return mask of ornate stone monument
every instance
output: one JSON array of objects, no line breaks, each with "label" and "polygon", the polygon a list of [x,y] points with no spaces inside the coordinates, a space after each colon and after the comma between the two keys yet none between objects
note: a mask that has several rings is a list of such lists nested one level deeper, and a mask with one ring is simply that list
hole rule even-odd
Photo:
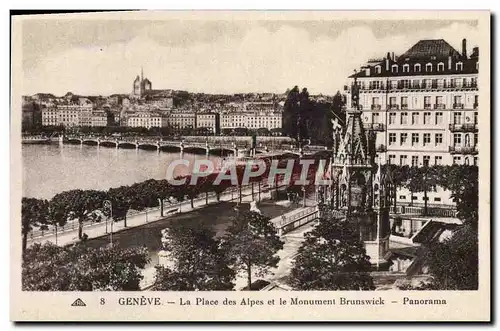
[{"label": "ornate stone monument", "polygon": [[389,218],[389,205],[388,194],[385,176],[381,173],[381,169],[375,162],[376,153],[375,146],[375,134],[372,130],[366,131],[364,128],[359,108],[359,88],[356,82],[352,89],[352,99],[353,109],[348,110],[346,133],[341,137],[332,159],[331,170],[333,182],[332,190],[333,202],[334,207],[345,214],[347,221],[355,223],[359,232],[360,238],[363,242],[373,265],[378,269],[382,269],[387,266],[383,256],[388,252],[390,231]]}]

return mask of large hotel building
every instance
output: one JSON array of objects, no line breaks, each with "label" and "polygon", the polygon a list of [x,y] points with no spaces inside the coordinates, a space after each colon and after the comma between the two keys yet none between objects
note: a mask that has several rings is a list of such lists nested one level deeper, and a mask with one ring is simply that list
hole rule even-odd
[{"label": "large hotel building", "polygon": [[[477,164],[478,144],[478,87],[479,49],[475,46],[468,55],[466,40],[462,41],[462,50],[459,52],[442,39],[437,40],[421,40],[403,54],[397,57],[393,53],[380,60],[370,60],[349,78],[353,85],[355,78],[360,88],[359,102],[361,106],[365,125],[377,131],[376,145],[380,162],[410,166],[460,164]],[[438,190],[429,194],[429,204],[452,204],[448,192]],[[397,195],[400,202],[423,203],[423,194],[411,194],[404,190]],[[351,98],[347,97],[347,108],[351,108]],[[346,87],[346,92],[350,94],[350,89]]]}]

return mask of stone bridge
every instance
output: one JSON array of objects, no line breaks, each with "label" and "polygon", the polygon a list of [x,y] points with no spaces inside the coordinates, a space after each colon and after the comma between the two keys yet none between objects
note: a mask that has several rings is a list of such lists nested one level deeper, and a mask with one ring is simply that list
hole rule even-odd
[{"label": "stone bridge", "polygon": [[[251,140],[245,141],[204,141],[165,140],[161,138],[151,137],[105,137],[74,135],[67,135],[60,138],[60,142],[64,143],[86,145],[90,145],[115,148],[153,150],[160,151],[198,154],[227,156],[228,155],[239,155],[239,152],[245,152],[250,150],[251,146]],[[288,144],[279,145],[259,143],[255,151],[256,154],[277,151],[291,153],[298,155],[311,154],[315,154],[322,151],[331,152],[324,146],[307,145],[302,148],[298,148]]]}]

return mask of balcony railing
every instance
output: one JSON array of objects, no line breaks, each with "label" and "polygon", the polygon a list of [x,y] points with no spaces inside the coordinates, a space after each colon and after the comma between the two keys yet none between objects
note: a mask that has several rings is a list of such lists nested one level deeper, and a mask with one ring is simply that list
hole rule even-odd
[{"label": "balcony railing", "polygon": [[434,109],[444,109],[446,108],[445,104],[435,104],[434,107]]},{"label": "balcony railing", "polygon": [[395,104],[391,105],[390,106],[389,104],[388,109],[392,110],[396,110],[399,109],[399,105]]},{"label": "balcony railing", "polygon": [[[433,89],[449,89],[472,88],[477,88],[477,83],[467,83],[467,84],[451,82],[441,83],[432,83],[428,84],[424,83],[420,84],[405,84],[389,85],[388,88],[390,90],[410,90]],[[361,91],[374,90],[386,90],[387,86],[384,84],[377,85],[366,85],[360,89]],[[344,91],[350,91],[349,86],[344,86]],[[351,84],[351,89],[353,86]]]},{"label": "balcony railing", "polygon": [[384,131],[384,124],[382,123],[364,123],[364,128],[367,130],[380,131]]},{"label": "balcony railing", "polygon": [[449,146],[449,152],[452,154],[477,154],[478,152],[477,147],[475,146],[472,147],[468,146]]},{"label": "balcony railing", "polygon": [[407,110],[408,108],[408,104],[402,104],[401,107],[402,110]]},{"label": "balcony railing", "polygon": [[371,106],[371,110],[381,110],[381,105],[374,104],[372,105]]},{"label": "balcony railing", "polygon": [[385,152],[387,151],[387,147],[385,145],[381,144],[376,146],[376,151],[379,152]]},{"label": "balcony railing", "polygon": [[470,123],[460,124],[456,124],[451,123],[449,126],[450,131],[455,132],[459,131],[466,132],[473,132],[478,130],[478,126],[477,123]]},{"label": "balcony railing", "polygon": [[464,109],[464,104],[462,103],[454,103],[453,105],[453,109]]},{"label": "balcony railing", "polygon": [[431,104],[424,104],[424,109],[431,109]]}]

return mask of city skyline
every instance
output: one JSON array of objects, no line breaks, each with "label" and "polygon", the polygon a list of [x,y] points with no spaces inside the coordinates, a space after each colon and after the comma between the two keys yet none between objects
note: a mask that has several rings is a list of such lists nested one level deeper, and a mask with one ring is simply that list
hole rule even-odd
[{"label": "city skyline", "polygon": [[296,21],[292,22],[272,21],[159,21],[74,20],[52,19],[48,20],[28,20],[23,23],[23,65],[24,75],[23,94],[48,93],[63,95],[68,91],[83,95],[106,95],[131,92],[133,80],[143,67],[145,75],[153,82],[153,89],[169,89],[216,94],[251,93],[267,92],[282,93],[293,86],[307,87],[311,94],[335,94],[346,82],[348,76],[369,58],[381,58],[388,52],[402,53],[421,39],[444,39],[459,51],[462,38],[468,39],[469,50],[478,45],[477,21],[430,20],[426,21]]}]

